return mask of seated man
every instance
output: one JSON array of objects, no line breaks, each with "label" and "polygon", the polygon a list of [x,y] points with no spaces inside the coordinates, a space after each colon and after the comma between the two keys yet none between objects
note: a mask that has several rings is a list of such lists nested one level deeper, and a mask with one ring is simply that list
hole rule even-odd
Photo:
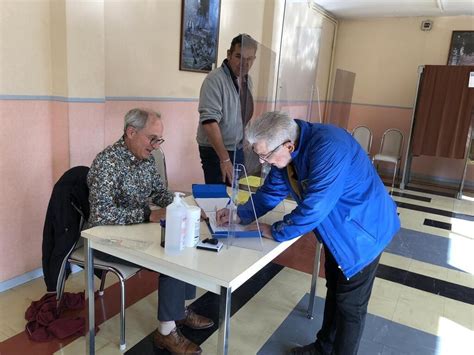
[{"label": "seated man", "polygon": [[[173,194],[164,187],[151,152],[163,143],[163,125],[160,114],[146,109],[132,109],[125,116],[123,137],[97,155],[90,169],[87,180],[89,188],[90,216],[88,223],[90,227],[101,225],[126,224],[149,222],[157,222],[165,216],[165,209],[150,210],[149,198],[158,206],[165,207],[173,201]],[[154,337],[155,346],[166,349],[173,353],[188,354],[201,354],[201,348],[183,336],[177,327],[176,323],[185,325],[194,329],[205,329],[213,326],[213,321],[198,315],[188,308],[185,309],[185,299],[195,298],[195,287],[162,274],[159,278],[158,299],[158,328]],[[96,251],[95,254],[98,258],[125,263],[123,260]]]}]

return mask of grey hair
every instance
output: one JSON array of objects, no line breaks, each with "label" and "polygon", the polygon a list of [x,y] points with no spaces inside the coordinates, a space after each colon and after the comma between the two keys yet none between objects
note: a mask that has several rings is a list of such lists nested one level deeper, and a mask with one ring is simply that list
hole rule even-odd
[{"label": "grey hair", "polygon": [[134,109],[129,110],[125,116],[124,121],[124,131],[130,126],[140,130],[144,128],[149,118],[154,115],[159,119],[161,119],[161,114],[157,112],[147,109],[134,108]]},{"label": "grey hair", "polygon": [[249,144],[253,145],[259,141],[265,141],[268,149],[271,150],[275,148],[286,141],[290,141],[294,143],[297,140],[299,132],[299,128],[296,122],[285,112],[273,111],[264,113],[259,117],[250,121],[247,125],[245,130],[246,138]]}]

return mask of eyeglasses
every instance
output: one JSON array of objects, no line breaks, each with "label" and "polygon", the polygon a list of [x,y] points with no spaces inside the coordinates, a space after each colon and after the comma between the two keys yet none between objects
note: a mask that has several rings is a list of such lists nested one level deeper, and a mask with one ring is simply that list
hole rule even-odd
[{"label": "eyeglasses", "polygon": [[163,138],[153,137],[146,137],[149,139],[150,145],[154,147],[154,146],[163,144],[165,140]]},{"label": "eyeglasses", "polygon": [[292,142],[289,140],[286,141],[280,144],[270,152],[265,155],[263,155],[257,154],[260,160],[264,161],[265,162],[269,163],[269,161],[268,161],[273,154],[282,146],[287,143]]}]

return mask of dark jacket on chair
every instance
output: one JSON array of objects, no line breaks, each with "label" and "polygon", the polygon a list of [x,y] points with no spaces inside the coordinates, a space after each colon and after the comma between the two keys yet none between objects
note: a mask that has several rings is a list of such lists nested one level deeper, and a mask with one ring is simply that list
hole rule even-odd
[{"label": "dark jacket on chair", "polygon": [[80,237],[81,221],[82,216],[86,221],[89,216],[89,204],[88,199],[89,191],[86,180],[89,168],[84,166],[79,166],[70,169],[64,173],[55,185],[50,199],[47,211],[43,233],[42,254],[42,262],[44,278],[48,292],[55,292],[57,289],[59,275],[61,271],[66,269],[65,264],[70,253]]}]

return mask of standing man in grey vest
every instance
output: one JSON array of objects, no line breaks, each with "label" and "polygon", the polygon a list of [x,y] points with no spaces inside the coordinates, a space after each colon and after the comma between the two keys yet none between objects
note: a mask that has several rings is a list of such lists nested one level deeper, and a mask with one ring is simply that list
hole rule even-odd
[{"label": "standing man in grey vest", "polygon": [[201,87],[198,111],[199,111],[199,124],[197,134],[197,140],[206,184],[232,183],[234,156],[237,163],[243,163],[243,152],[242,148],[243,134],[243,128],[253,115],[254,102],[251,92],[251,81],[248,73],[256,57],[257,43],[253,38],[246,34],[240,34],[232,40],[230,48],[227,52],[227,57],[223,62],[221,66],[208,74]]}]

